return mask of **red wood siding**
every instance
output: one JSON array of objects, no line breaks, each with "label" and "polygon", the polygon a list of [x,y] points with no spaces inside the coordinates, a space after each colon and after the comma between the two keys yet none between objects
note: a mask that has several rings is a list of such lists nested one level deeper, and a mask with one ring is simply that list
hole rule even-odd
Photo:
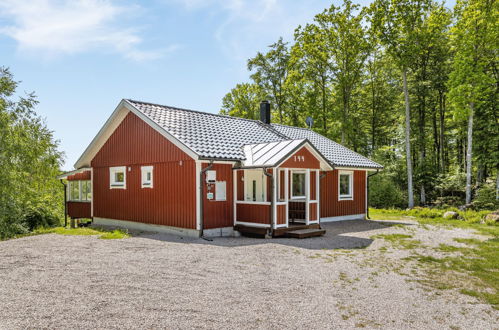
[{"label": "red wood siding", "polygon": [[329,217],[350,215],[361,214],[365,214],[365,203],[366,193],[365,189],[366,179],[366,172],[361,170],[354,171],[354,189],[353,200],[348,200],[338,201],[338,170],[326,172],[326,176],[320,180],[320,217]]},{"label": "red wood siding", "polygon": [[314,221],[317,220],[317,203],[310,203],[309,206],[309,219],[310,221]]},{"label": "red wood siding", "polygon": [[193,159],[189,156],[139,118],[134,113],[129,113],[93,159],[91,163],[92,167],[117,166],[136,164],[141,164],[154,163],[177,160],[181,160],[188,161]]},{"label": "red wood siding", "polygon": [[310,174],[310,200],[316,200],[316,194],[317,196],[316,189],[316,173],[315,171],[311,171]]},{"label": "red wood siding", "polygon": [[67,212],[69,217],[74,218],[91,218],[91,203],[89,202],[67,202]]},{"label": "red wood siding", "polygon": [[282,171],[278,171],[279,173],[279,194],[278,198],[281,200],[284,200],[285,198],[285,172],[281,170]]},{"label": "red wood siding", "polygon": [[[196,229],[196,177],[195,162],[186,154],[131,112],[117,128],[92,161],[93,173],[93,191],[94,217],[98,217]],[[126,172],[126,189],[109,189],[109,166],[126,166],[132,170]],[[141,188],[141,167],[145,165],[153,165],[153,188]]]},{"label": "red wood siding", "polygon": [[237,200],[241,201],[244,200],[244,184],[243,180],[244,172],[243,170],[237,170]]},{"label": "red wood siding", "polygon": [[[303,168],[320,169],[320,162],[306,147],[302,147],[286,161],[279,167],[296,168]],[[302,157],[304,157],[302,161]]]},{"label": "red wood siding", "polygon": [[277,207],[277,218],[276,223],[279,224],[285,224],[286,222],[286,205],[276,205]]},{"label": "red wood siding", "polygon": [[266,224],[270,224],[270,205],[252,204],[237,204],[237,221],[242,222],[248,222]]},{"label": "red wood siding", "polygon": [[70,181],[88,180],[92,179],[91,178],[91,172],[89,171],[85,171],[83,172],[74,174],[67,177],[67,180]]},{"label": "red wood siding", "polygon": [[[216,170],[216,181],[226,181],[226,201],[216,201],[215,186],[214,184],[206,184],[205,178],[203,178],[204,200],[204,229],[227,227],[233,227],[233,178],[232,165],[228,164],[213,164],[211,170]],[[207,189],[211,189],[209,191],[214,193],[214,200],[207,200]],[[207,164],[203,164],[203,169],[209,165]]]}]

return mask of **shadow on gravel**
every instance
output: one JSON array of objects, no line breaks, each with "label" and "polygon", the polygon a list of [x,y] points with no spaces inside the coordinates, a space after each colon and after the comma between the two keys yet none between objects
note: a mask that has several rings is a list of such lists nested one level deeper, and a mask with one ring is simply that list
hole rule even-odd
[{"label": "shadow on gravel", "polygon": [[340,221],[320,224],[322,228],[326,229],[326,234],[321,237],[308,238],[304,239],[280,238],[275,238],[269,239],[245,237],[213,237],[210,241],[199,238],[194,238],[182,237],[171,235],[152,233],[141,233],[133,236],[144,238],[177,243],[194,244],[211,245],[225,247],[237,247],[253,245],[276,244],[315,250],[328,249],[352,249],[367,248],[373,241],[371,238],[359,237],[355,235],[368,231],[384,229],[397,225],[406,226],[410,226],[414,224],[401,222],[389,221],[351,220],[347,221]]}]

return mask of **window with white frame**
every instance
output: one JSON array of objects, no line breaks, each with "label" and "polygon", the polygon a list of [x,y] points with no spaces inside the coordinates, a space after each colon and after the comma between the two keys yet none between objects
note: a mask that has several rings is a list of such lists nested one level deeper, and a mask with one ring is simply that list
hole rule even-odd
[{"label": "window with white frame", "polygon": [[126,169],[125,165],[120,167],[110,167],[110,188],[113,189],[126,189]]},{"label": "window with white frame", "polygon": [[292,171],[292,181],[291,198],[294,199],[305,198],[306,192],[306,173],[303,171]]},{"label": "window with white frame", "polygon": [[142,166],[141,169],[141,184],[142,188],[153,188],[153,166]]},{"label": "window with white frame", "polygon": [[87,180],[83,181],[69,181],[68,184],[68,192],[69,190],[68,199],[70,201],[91,201],[92,196],[91,187],[91,181]]},{"label": "window with white frame", "polygon": [[339,174],[338,184],[339,198],[341,200],[349,200],[353,199],[353,172],[349,171],[340,171]]}]

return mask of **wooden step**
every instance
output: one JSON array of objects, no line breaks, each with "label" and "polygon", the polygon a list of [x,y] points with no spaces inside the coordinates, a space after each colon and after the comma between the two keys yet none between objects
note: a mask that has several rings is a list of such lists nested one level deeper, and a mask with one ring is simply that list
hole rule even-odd
[{"label": "wooden step", "polygon": [[312,237],[316,237],[324,235],[326,231],[325,229],[316,229],[311,228],[307,229],[301,229],[289,231],[286,234],[287,237],[294,238],[299,238],[299,239]]},{"label": "wooden step", "polygon": [[305,225],[290,225],[289,227],[283,228],[278,228],[274,230],[273,235],[274,237],[285,236],[288,232],[303,229],[320,229],[320,225],[318,224],[313,224],[307,225],[303,224]]}]

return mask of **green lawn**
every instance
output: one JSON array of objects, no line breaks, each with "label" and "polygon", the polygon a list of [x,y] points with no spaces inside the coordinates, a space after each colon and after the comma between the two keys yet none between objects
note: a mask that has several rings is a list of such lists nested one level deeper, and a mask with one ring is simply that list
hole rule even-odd
[{"label": "green lawn", "polygon": [[100,239],[119,239],[128,238],[130,235],[126,231],[120,230],[106,230],[102,228],[90,227],[75,228],[75,229],[60,227],[56,227],[54,228],[43,228],[37,229],[31,233],[25,236],[35,235],[46,234],[52,233],[62,235],[76,235],[83,236],[94,235],[98,235]]}]

